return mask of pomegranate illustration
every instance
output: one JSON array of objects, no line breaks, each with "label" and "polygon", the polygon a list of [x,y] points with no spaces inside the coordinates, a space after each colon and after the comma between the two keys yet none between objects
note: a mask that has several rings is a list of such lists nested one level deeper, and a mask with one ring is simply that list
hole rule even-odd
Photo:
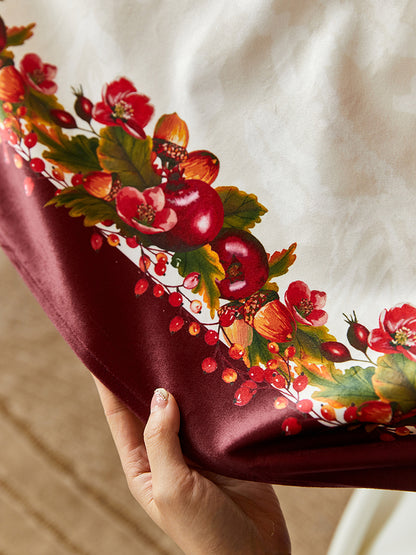
[{"label": "pomegranate illustration", "polygon": [[166,200],[166,207],[174,210],[178,220],[175,226],[167,232],[158,234],[154,239],[155,244],[167,250],[178,252],[183,252],[197,249],[215,239],[222,227],[224,218],[224,212],[222,202],[217,192],[204,181],[179,179],[173,179],[162,185]]},{"label": "pomegranate illustration", "polygon": [[211,245],[213,249],[219,256],[220,261],[224,268],[226,276],[218,285],[222,298],[233,300],[241,299],[249,296],[260,289],[265,283],[268,277],[269,271],[267,255],[261,243],[252,235],[247,231],[236,229],[229,229],[224,231],[213,241]]}]

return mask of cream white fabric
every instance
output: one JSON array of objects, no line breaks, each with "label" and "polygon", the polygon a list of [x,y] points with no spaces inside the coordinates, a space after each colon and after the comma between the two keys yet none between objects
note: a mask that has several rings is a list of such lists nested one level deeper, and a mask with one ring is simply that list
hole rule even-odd
[{"label": "cream white fabric", "polygon": [[336,531],[327,555],[388,555],[392,554],[413,555],[416,550],[414,538],[414,516],[416,512],[416,493],[407,492],[357,490],[351,498]]}]

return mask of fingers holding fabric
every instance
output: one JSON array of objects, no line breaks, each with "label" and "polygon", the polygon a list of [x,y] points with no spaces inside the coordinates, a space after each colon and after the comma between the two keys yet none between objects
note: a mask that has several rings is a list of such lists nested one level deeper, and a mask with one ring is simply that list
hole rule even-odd
[{"label": "fingers holding fabric", "polygon": [[180,496],[183,500],[186,495],[186,490],[192,486],[192,477],[191,472],[184,459],[182,452],[178,434],[180,425],[180,414],[178,406],[172,394],[163,389],[157,389],[154,394],[151,405],[151,412],[144,431],[144,439],[148,458],[152,474],[152,481],[153,497],[159,507],[175,502],[175,497],[180,491]]},{"label": "fingers holding fabric", "polygon": [[150,469],[143,438],[144,425],[140,419],[130,411],[130,410],[121,400],[102,384],[95,376],[94,378],[107,421],[117,449],[128,482],[145,472],[149,472]]},{"label": "fingers holding fabric", "polygon": [[151,412],[146,426],[130,411],[128,407],[98,380],[94,378],[108,423],[126,476],[128,485],[133,495],[146,511],[154,518],[159,509],[172,504],[175,496],[183,498],[187,481],[191,487],[191,472],[185,461],[182,453],[178,435],[180,423],[180,416],[179,409],[173,395],[162,389],[157,389],[152,397]]}]

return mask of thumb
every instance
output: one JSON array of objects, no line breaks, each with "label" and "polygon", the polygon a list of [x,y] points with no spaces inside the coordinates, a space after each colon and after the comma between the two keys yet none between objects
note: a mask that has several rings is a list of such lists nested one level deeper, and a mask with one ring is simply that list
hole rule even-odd
[{"label": "thumb", "polygon": [[187,476],[191,474],[183,456],[178,435],[180,424],[180,414],[178,406],[172,394],[168,393],[165,389],[160,388],[155,390],[151,404],[151,412],[144,431],[144,439],[152,476],[152,484],[153,496],[156,500],[174,497],[175,484],[184,482]]}]

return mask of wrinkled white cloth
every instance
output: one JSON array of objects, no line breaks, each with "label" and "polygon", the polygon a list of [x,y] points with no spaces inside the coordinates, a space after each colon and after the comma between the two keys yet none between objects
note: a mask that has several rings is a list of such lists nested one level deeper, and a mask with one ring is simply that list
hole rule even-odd
[{"label": "wrinkled white cloth", "polygon": [[356,490],[352,496],[345,510],[332,541],[327,555],[388,555],[392,554],[413,555],[416,550],[414,539],[414,517],[416,513],[416,494],[411,492],[399,492],[376,490]]}]

